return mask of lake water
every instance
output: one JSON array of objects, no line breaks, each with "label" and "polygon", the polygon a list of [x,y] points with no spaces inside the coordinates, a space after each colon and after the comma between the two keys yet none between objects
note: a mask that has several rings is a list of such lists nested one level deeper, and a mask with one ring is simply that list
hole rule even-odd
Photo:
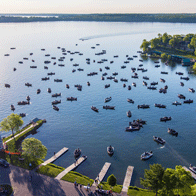
[{"label": "lake water", "polygon": [[[111,166],[104,180],[112,173],[117,177],[117,182],[122,185],[128,165],[134,166],[133,179],[131,185],[139,185],[140,177],[143,177],[144,169],[149,168],[149,164],[159,163],[166,167],[174,167],[179,164],[188,166],[189,163],[196,164],[195,103],[195,94],[188,91],[189,87],[196,88],[196,77],[188,74],[188,69],[178,64],[169,67],[160,62],[160,68],[155,68],[154,60],[148,59],[142,63],[147,72],[137,71],[139,79],[132,79],[131,67],[138,67],[141,63],[138,52],[143,39],[149,40],[155,37],[158,33],[179,34],[196,33],[196,24],[145,23],[120,23],[98,22],[49,22],[41,23],[20,23],[0,24],[1,35],[0,40],[1,45],[0,50],[0,120],[11,114],[10,105],[15,104],[15,113],[24,113],[28,115],[23,119],[25,124],[35,117],[46,119],[47,123],[40,127],[37,134],[29,136],[39,139],[48,149],[46,159],[64,147],[68,147],[69,151],[53,163],[66,167],[74,162],[73,151],[79,147],[82,151],[82,155],[88,155],[87,160],[75,170],[94,179],[100,171],[105,162],[110,162]],[[157,91],[148,90],[142,83],[144,75],[150,77],[148,84],[153,81],[158,82],[157,89],[168,85],[168,94],[162,94]],[[142,119],[148,121],[139,132],[125,132],[125,127],[134,119]],[[46,90],[50,87],[53,93],[62,93],[61,99],[62,103],[58,105],[60,110],[58,112],[52,109],[51,103],[54,99]],[[185,95],[187,99],[194,99],[194,104],[183,104],[177,107],[171,104],[176,100],[182,102],[176,95],[180,93]],[[109,77],[114,72],[118,72],[118,83],[106,79],[102,82],[101,77],[103,72],[107,72]],[[61,49],[57,49],[58,46],[74,52],[79,50],[83,55],[67,53],[63,62],[59,62],[57,59],[63,56]],[[145,151],[153,150],[153,157],[147,161],[140,161],[140,155]],[[116,106],[114,111],[102,109],[105,98],[112,96],[112,100],[107,105]],[[184,81],[184,87],[179,86],[181,76],[175,75],[178,71],[183,72],[185,76],[190,76],[190,81]],[[125,89],[119,78],[128,78],[127,86],[136,81],[137,87],[132,86],[132,90]],[[18,106],[16,102],[24,100],[28,94],[31,98],[31,105]],[[159,145],[153,141],[153,136],[159,136],[166,140],[166,146]],[[110,144],[116,148],[113,157],[108,156],[106,149]],[[167,133],[168,127],[174,129],[179,132],[179,137],[174,137]],[[85,70],[72,73],[73,63],[77,63]],[[56,72],[48,81],[41,81],[41,77],[46,77],[48,72]],[[126,56],[138,55],[131,63],[125,64]],[[136,108],[138,104],[149,104],[151,108],[145,110]],[[172,120],[166,123],[159,120],[162,116],[171,116]],[[163,109],[155,108],[154,103],[166,104],[167,108]],[[77,97],[77,102],[69,102],[65,100],[70,96]],[[44,69],[44,60],[51,60],[52,64],[48,64],[48,70]],[[73,86],[80,83],[83,87],[81,92]],[[92,105],[99,109],[99,114],[91,110]],[[99,74],[94,76],[88,76],[86,74],[95,71]],[[103,50],[107,50],[105,55],[94,55]],[[133,117],[129,118],[125,114],[130,109]],[[109,59],[100,65],[96,62],[102,59]],[[136,102],[132,104],[127,102],[127,97],[132,99]],[[86,65],[86,58],[91,58],[91,63]],[[169,75],[161,75],[160,71],[167,71]],[[32,87],[25,87],[26,82],[32,83]],[[4,88],[5,83],[11,84],[11,88]],[[53,82],[57,79],[63,79],[62,83]],[[167,83],[161,83],[159,78],[164,78]],[[41,94],[36,94],[37,88],[41,88]],[[38,69],[30,69],[31,65],[36,65]],[[105,89],[104,84],[110,84],[110,88]],[[65,88],[65,84],[70,84],[70,89]],[[106,70],[104,66],[109,66],[111,70]],[[121,69],[122,65],[126,65],[126,69]],[[66,64],[59,68],[58,64]],[[2,137],[9,133],[1,133]],[[11,56],[4,56],[7,52]],[[30,60],[23,60],[24,56]],[[87,87],[87,80],[91,85]],[[101,73],[98,68],[104,69]],[[44,55],[51,54],[49,58]],[[9,49],[16,46],[15,50]],[[116,54],[119,58],[113,58]],[[50,58],[56,57],[56,61]],[[18,64],[21,60],[24,64]],[[92,45],[96,49],[91,49]],[[40,50],[45,47],[45,51]],[[33,53],[32,57],[28,53]],[[58,62],[54,66],[53,62]],[[18,69],[14,72],[14,67]],[[114,63],[110,64],[113,59]]]}]

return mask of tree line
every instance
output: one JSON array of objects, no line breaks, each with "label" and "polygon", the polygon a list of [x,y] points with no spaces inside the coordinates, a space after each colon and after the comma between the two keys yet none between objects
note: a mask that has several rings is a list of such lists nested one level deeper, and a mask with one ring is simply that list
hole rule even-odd
[{"label": "tree line", "polygon": [[160,22],[181,23],[196,23],[196,14],[54,14],[51,15],[49,14],[44,17],[37,15],[29,17],[23,17],[19,15],[13,16],[6,15],[2,15],[0,18],[0,23],[13,22],[24,22],[53,21],[94,21],[115,22]]},{"label": "tree line", "polygon": [[140,47],[143,51],[147,52],[153,49],[162,48],[166,48],[179,49],[183,51],[183,50],[192,55],[195,55],[196,57],[196,34],[192,34],[180,35],[173,35],[173,36],[166,33],[165,32],[162,36],[159,32],[158,37],[154,38],[149,41],[148,42],[145,38],[143,41]]}]

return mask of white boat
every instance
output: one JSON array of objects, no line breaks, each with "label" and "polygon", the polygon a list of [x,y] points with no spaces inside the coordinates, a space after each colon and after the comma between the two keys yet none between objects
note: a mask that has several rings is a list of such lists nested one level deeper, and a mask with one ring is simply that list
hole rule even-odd
[{"label": "white boat", "polygon": [[144,152],[141,156],[141,160],[146,160],[152,157],[153,155],[152,151],[148,152]]},{"label": "white boat", "polygon": [[194,173],[196,174],[196,166],[192,166],[192,165],[191,163],[189,169]]},{"label": "white boat", "polygon": [[130,117],[132,116],[130,109],[127,113],[127,116]]},{"label": "white boat", "polygon": [[107,151],[109,155],[113,155],[114,151],[114,147],[112,147],[111,145],[107,147]]},{"label": "white boat", "polygon": [[106,99],[105,97],[105,102],[107,102],[111,101],[112,98],[111,97],[107,97]]},{"label": "white boat", "polygon": [[177,105],[175,106],[180,105],[181,105],[181,102],[176,101],[171,104],[173,105]]},{"label": "white boat", "polygon": [[166,141],[159,137],[153,136],[154,141],[155,141],[161,144],[165,144]]}]

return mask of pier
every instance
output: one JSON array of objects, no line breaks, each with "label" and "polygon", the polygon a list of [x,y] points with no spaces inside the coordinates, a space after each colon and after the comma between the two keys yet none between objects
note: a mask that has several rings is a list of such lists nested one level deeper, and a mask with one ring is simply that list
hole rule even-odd
[{"label": "pier", "polygon": [[184,168],[185,170],[190,172],[192,177],[193,177],[195,181],[196,179],[196,174],[194,173],[185,166],[183,166],[183,170]]},{"label": "pier", "polygon": [[58,180],[59,180],[70,171],[74,170],[74,169],[80,165],[81,163],[87,159],[87,156],[83,156],[81,157],[74,163],[68,167],[58,175],[54,178]]},{"label": "pier", "polygon": [[96,178],[92,186],[97,186],[103,179],[109,168],[111,164],[111,163],[106,162],[103,167],[99,174]]},{"label": "pier", "polygon": [[47,165],[48,163],[52,163],[53,162],[61,156],[66,152],[68,151],[68,148],[64,147],[65,148],[62,148],[59,152],[55,153],[55,155],[51,157],[51,158],[47,160],[43,163],[40,165]]},{"label": "pier", "polygon": [[134,167],[132,166],[128,166],[125,178],[123,184],[122,192],[126,192],[127,194],[128,188],[130,185],[133,172]]}]

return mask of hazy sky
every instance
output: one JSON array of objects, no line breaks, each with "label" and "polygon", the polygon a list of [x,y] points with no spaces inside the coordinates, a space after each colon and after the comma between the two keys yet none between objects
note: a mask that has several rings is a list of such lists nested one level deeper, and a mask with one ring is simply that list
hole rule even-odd
[{"label": "hazy sky", "polygon": [[10,0],[0,0],[0,13],[196,13],[196,0],[68,0]]}]

